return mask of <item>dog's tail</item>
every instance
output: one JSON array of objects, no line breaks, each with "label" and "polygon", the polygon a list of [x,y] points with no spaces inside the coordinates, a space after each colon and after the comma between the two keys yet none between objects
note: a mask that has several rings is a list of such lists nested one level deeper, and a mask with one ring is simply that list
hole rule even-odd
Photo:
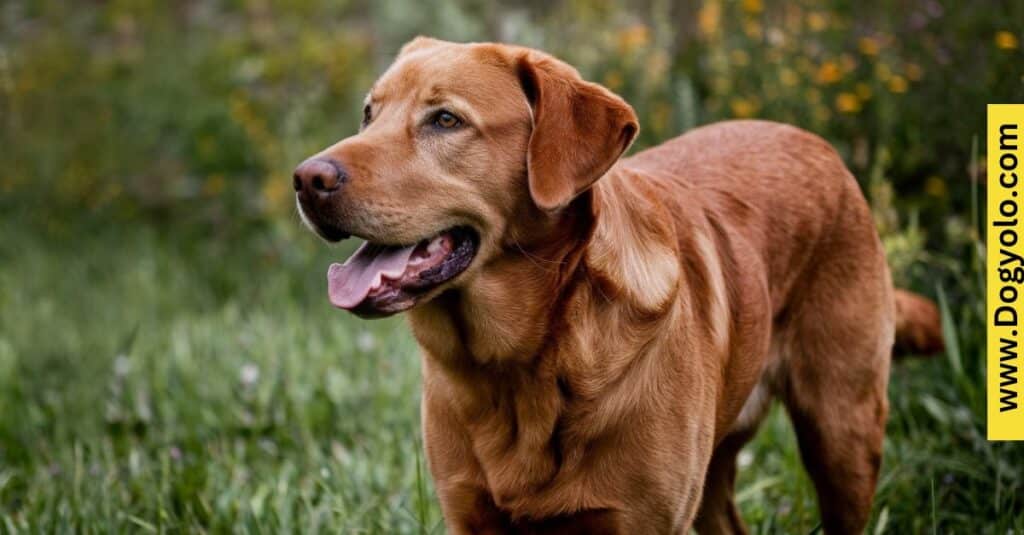
[{"label": "dog's tail", "polygon": [[921,295],[900,289],[895,289],[895,341],[893,351],[894,356],[902,356],[910,354],[925,356],[933,355],[944,350],[944,345],[940,315],[938,308],[933,301]]}]

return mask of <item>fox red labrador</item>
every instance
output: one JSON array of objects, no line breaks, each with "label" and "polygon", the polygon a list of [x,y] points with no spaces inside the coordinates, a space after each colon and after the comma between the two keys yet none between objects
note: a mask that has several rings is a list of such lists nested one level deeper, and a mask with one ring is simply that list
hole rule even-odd
[{"label": "fox red labrador", "polygon": [[329,242],[356,236],[367,240],[346,263],[329,266],[329,301],[364,318],[407,312],[423,361],[422,421],[426,454],[450,533],[626,533],[744,532],[734,501],[737,452],[754,434],[772,399],[782,400],[795,427],[803,460],[816,488],[825,532],[860,533],[868,520],[879,470],[887,410],[886,388],[894,339],[921,353],[941,348],[941,333],[934,303],[894,288],[872,216],[855,179],[828,142],[798,128],[765,121],[731,121],[707,126],[620,160],[638,133],[638,120],[631,106],[601,85],[584,81],[575,69],[542,51],[499,44],[459,44],[419,37],[407,45],[366,96],[362,129],[300,164],[293,179],[301,214],[310,227]]}]

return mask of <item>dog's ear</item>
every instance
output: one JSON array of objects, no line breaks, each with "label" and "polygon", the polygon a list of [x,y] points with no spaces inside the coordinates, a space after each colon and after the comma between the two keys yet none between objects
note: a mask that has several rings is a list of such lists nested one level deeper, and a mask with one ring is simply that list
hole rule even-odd
[{"label": "dog's ear", "polygon": [[426,36],[417,36],[402,46],[398,55],[400,57],[409,53],[437,46],[446,42]]},{"label": "dog's ear", "polygon": [[518,58],[516,67],[519,79],[533,112],[533,127],[528,147],[527,162],[529,190],[534,203],[543,210],[553,212],[565,207],[578,195],[586,190],[614,164],[635,138],[639,127],[635,111],[624,100],[602,86],[584,81],[573,68],[551,57],[530,52]]}]

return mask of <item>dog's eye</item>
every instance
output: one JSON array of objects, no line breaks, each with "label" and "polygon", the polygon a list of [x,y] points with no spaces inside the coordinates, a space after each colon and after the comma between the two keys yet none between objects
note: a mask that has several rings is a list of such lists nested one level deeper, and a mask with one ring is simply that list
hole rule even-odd
[{"label": "dog's eye", "polygon": [[442,110],[435,115],[433,121],[433,126],[444,129],[451,129],[461,125],[461,120],[453,114],[447,111]]},{"label": "dog's eye", "polygon": [[362,124],[364,127],[369,124],[372,117],[372,111],[370,105],[366,104],[363,110],[363,115]]}]

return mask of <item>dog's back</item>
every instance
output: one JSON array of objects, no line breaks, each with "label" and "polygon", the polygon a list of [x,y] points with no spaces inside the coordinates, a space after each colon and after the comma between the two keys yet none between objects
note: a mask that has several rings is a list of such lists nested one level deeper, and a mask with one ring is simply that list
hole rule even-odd
[{"label": "dog's back", "polygon": [[786,303],[793,287],[803,276],[805,267],[819,247],[828,247],[822,241],[841,217],[851,219],[849,231],[860,231],[860,241],[850,244],[855,249],[846,253],[876,260],[881,251],[866,204],[856,182],[832,147],[819,137],[792,126],[765,121],[745,120],[717,123],[697,129],[624,160],[621,165],[643,171],[666,189],[665,202],[676,206],[674,213],[684,219],[699,211],[714,219],[726,240],[744,242],[764,260],[774,313],[778,313]]},{"label": "dog's back", "polygon": [[[807,468],[818,488],[826,532],[856,532],[865,525],[877,476],[887,407],[886,388],[894,330],[899,327],[899,338],[933,343],[940,336],[936,313],[895,314],[910,308],[907,291],[894,296],[884,252],[863,194],[836,152],[823,139],[791,126],[762,121],[730,121],[700,128],[622,161],[622,167],[646,177],[662,191],[661,201],[671,206],[684,265],[694,236],[706,232],[713,243],[713,251],[691,251],[702,265],[720,270],[725,287],[719,290],[729,312],[727,362],[723,362],[725,394],[718,407],[717,446],[710,465],[697,526],[702,533],[742,530],[730,498],[736,453],[755,431],[773,396],[783,400],[795,425]],[[714,330],[714,310],[696,312]],[[934,306],[922,298],[913,298],[913,311]],[[753,382],[753,388],[736,387]]]}]

